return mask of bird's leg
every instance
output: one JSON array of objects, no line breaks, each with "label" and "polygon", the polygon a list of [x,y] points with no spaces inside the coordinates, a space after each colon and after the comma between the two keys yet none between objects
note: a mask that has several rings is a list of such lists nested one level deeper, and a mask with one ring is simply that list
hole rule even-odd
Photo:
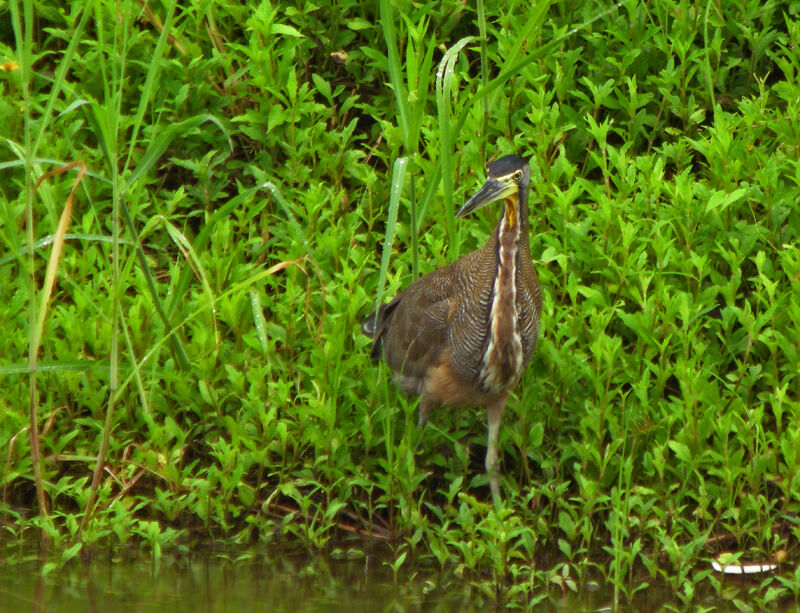
[{"label": "bird's leg", "polygon": [[500,426],[506,403],[506,398],[503,396],[487,405],[488,439],[487,451],[485,461],[485,466],[493,499],[498,502],[501,498],[498,477],[497,459],[498,455],[497,446]]},{"label": "bird's leg", "polygon": [[430,414],[436,405],[430,396],[426,394],[423,394],[419,403],[419,413],[418,424],[420,427],[424,427]]},{"label": "bird's leg", "polygon": [[416,445],[414,446],[415,454],[418,449],[422,439],[422,434],[425,428],[428,417],[436,405],[429,396],[423,394],[420,400],[418,409],[419,409],[417,440]]}]

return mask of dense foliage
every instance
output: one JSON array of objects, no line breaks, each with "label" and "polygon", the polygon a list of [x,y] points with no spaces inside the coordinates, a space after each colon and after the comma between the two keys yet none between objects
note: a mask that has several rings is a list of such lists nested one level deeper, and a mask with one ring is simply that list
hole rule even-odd
[{"label": "dense foliage", "polygon": [[[663,582],[689,603],[699,583],[725,592],[707,562],[723,549],[742,552],[741,560],[790,560],[752,591],[762,605],[800,595],[800,574],[794,571],[800,502],[800,265],[798,187],[800,180],[800,4],[792,2],[549,2],[467,3],[283,2],[136,3],[15,1],[0,8],[0,174],[0,320],[0,430],[3,538],[13,542],[34,525],[70,545],[66,558],[92,543],[141,539],[156,551],[194,535],[243,542],[286,538],[314,549],[354,546],[341,536],[371,532],[391,542],[398,567],[413,559],[454,566],[490,596],[532,604],[554,583],[566,588],[607,580],[626,598],[648,583]],[[530,156],[533,169],[531,244],[545,296],[539,352],[508,406],[501,435],[504,506],[492,507],[482,466],[486,420],[475,410],[438,410],[422,435],[415,426],[415,403],[395,390],[385,368],[372,365],[358,325],[380,294],[390,296],[413,279],[482,244],[496,221],[496,209],[456,222],[452,213],[480,184],[487,159],[510,152]],[[29,416],[32,397],[38,422],[45,515],[37,498]],[[91,484],[99,452],[107,460],[93,500]]]}]

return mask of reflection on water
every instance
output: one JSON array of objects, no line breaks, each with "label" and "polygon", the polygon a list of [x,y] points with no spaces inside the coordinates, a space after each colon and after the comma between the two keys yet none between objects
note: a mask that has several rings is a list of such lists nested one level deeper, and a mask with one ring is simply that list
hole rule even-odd
[{"label": "reflection on water", "polygon": [[[410,569],[405,564],[395,579],[390,568],[378,558],[358,553],[354,559],[338,559],[283,552],[268,545],[244,550],[199,550],[179,557],[165,557],[157,564],[142,554],[96,554],[88,561],[75,561],[42,576],[42,561],[32,554],[22,563],[0,563],[0,611],[62,613],[186,611],[194,613],[270,611],[278,612],[329,611],[340,613],[354,613],[362,611],[481,611],[496,607],[494,599],[450,571],[440,572],[429,567]],[[542,604],[550,611],[595,611],[603,607],[596,592],[583,595],[580,603],[572,595],[566,601],[556,594]]]},{"label": "reflection on water", "polygon": [[355,560],[335,560],[282,553],[279,558],[271,558],[268,553],[247,550],[238,552],[208,551],[163,559],[157,564],[144,557],[94,555],[89,563],[75,562],[41,577],[40,562],[35,559],[19,564],[0,565],[0,611],[87,612],[127,611],[136,612],[167,611],[189,611],[193,613],[269,611],[342,611],[343,606],[352,611],[376,611],[453,610],[461,608],[471,600],[470,590],[445,592],[429,579],[417,579],[399,576],[395,583],[390,568],[368,556]]},{"label": "reflection on water", "polygon": [[[309,611],[352,613],[364,611],[455,611],[459,613],[504,609],[507,604],[539,611],[574,612],[614,611],[612,586],[564,593],[545,579],[529,594],[504,594],[514,602],[498,602],[488,575],[475,582],[460,577],[452,569],[440,570],[406,560],[395,578],[382,553],[377,555],[355,551],[351,555],[317,556],[287,551],[267,544],[245,549],[222,548],[195,550],[182,556],[166,556],[157,564],[141,550],[94,554],[91,559],[75,560],[62,567],[42,573],[42,568],[53,568],[52,561],[60,558],[60,553],[51,552],[47,561],[32,553],[13,552],[13,559],[0,557],[0,613],[11,612],[59,613],[154,612],[160,611],[202,613],[227,612],[246,613],[260,611],[299,613]],[[696,594],[694,603],[702,603],[707,611],[738,611],[737,602],[747,602],[754,586],[748,582],[729,582],[725,598],[718,593]],[[642,612],[684,609],[669,589],[652,587],[638,591],[634,601],[616,610]],[[792,603],[782,603],[778,610],[795,610]]]}]

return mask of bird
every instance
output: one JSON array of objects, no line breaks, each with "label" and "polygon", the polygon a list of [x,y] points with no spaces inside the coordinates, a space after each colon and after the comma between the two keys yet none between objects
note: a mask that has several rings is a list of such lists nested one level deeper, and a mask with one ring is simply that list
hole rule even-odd
[{"label": "bird", "polygon": [[516,387],[533,355],[537,344],[542,303],[542,295],[529,246],[528,202],[531,170],[528,159],[517,155],[504,155],[488,165],[486,182],[457,212],[456,217],[461,218],[493,202],[502,201],[502,213],[495,229],[483,247],[419,278],[367,316],[362,325],[362,332],[372,339],[370,358],[374,363],[383,357],[394,375],[395,383],[406,393],[419,397],[419,424],[423,427],[436,407],[483,407],[487,413],[488,437],[485,465],[493,500],[501,500],[498,476],[498,435],[509,392]]}]

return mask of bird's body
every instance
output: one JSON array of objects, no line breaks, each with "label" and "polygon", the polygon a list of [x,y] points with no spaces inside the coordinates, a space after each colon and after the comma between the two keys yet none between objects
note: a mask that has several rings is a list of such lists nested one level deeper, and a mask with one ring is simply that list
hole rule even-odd
[{"label": "bird's body", "polygon": [[503,213],[496,229],[483,247],[418,279],[365,320],[362,331],[374,339],[371,356],[375,361],[383,355],[399,386],[408,393],[420,396],[420,422],[424,423],[436,406],[481,406],[487,409],[489,436],[486,460],[492,494],[499,497],[496,467],[498,430],[508,394],[518,383],[535,350],[541,307],[541,295],[528,244],[527,197],[530,171],[527,161],[517,156],[505,156],[490,165],[488,183],[459,210],[458,217],[496,200],[503,200]]}]

